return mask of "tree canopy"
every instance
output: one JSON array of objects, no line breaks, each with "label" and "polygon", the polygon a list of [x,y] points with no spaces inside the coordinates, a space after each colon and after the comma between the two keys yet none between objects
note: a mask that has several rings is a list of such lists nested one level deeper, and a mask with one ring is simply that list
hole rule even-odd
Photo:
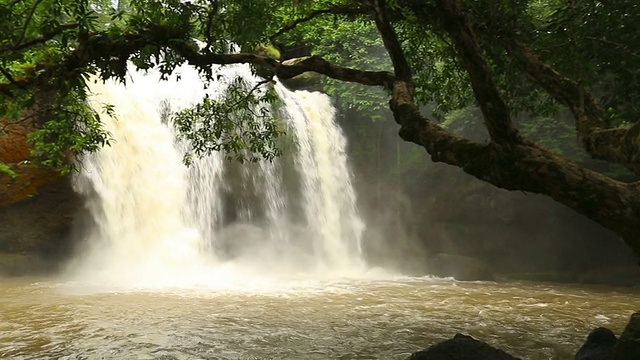
[{"label": "tree canopy", "polygon": [[[509,0],[486,3],[469,0],[275,0],[255,1],[211,0],[133,0],[116,2],[101,0],[5,0],[0,6],[0,116],[20,122],[26,108],[40,120],[32,138],[36,157],[51,166],[64,166],[70,155],[93,151],[108,143],[109,137],[100,127],[99,114],[88,110],[86,84],[89,75],[126,81],[127,63],[142,69],[157,68],[165,77],[184,62],[196,67],[207,81],[217,81],[211,66],[247,63],[269,76],[287,79],[311,71],[327,77],[326,90],[348,106],[366,109],[373,115],[388,106],[399,126],[401,138],[424,148],[434,161],[461,167],[466,173],[505,189],[545,194],[613,230],[640,256],[640,182],[622,181],[590,169],[524,136],[523,128],[534,126],[542,117],[560,111],[571,112],[580,144],[591,157],[623,166],[640,176],[640,105],[637,88],[640,59],[640,6],[631,0],[608,2],[592,0]],[[454,134],[441,123],[444,114],[476,105],[488,135],[484,142]],[[311,49],[311,56],[293,63],[266,55],[264,47],[284,48],[303,45]],[[226,108],[203,103],[200,110]],[[529,123],[515,121],[520,114],[527,114]],[[363,86],[383,89],[377,92],[363,90]]]}]

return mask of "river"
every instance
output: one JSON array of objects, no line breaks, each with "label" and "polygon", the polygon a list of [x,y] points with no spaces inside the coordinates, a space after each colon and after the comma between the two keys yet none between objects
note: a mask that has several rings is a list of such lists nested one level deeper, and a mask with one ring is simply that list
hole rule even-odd
[{"label": "river", "polygon": [[638,311],[640,289],[532,283],[457,282],[449,279],[388,277],[379,279],[341,280],[280,279],[258,278],[226,288],[203,286],[154,289],[108,288],[99,284],[72,282],[60,279],[28,278],[3,279],[0,283],[0,358],[15,359],[403,359],[413,352],[462,332],[478,338],[524,359],[571,359],[592,328],[604,325],[619,334],[633,311]]}]

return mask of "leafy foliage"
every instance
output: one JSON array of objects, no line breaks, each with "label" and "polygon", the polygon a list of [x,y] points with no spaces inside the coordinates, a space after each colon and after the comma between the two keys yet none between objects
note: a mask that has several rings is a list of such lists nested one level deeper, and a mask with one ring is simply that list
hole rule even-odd
[{"label": "leafy foliage", "polygon": [[108,144],[108,134],[101,129],[98,115],[89,110],[85,103],[86,89],[82,77],[65,78],[61,73],[54,76],[43,76],[43,86],[36,92],[24,85],[29,79],[42,75],[46,68],[64,61],[64,56],[78,44],[73,37],[96,30],[96,22],[98,18],[87,1],[22,0],[0,4],[0,32],[4,35],[0,41],[0,83],[14,85],[10,90],[6,89],[0,93],[0,116],[9,123],[29,120],[37,125],[37,130],[30,135],[29,139],[33,146],[34,160],[37,164],[57,168],[64,172],[72,170],[74,166],[70,158],[88,151],[94,151],[101,146]]},{"label": "leafy foliage", "polygon": [[[10,0],[0,5],[0,117],[13,119],[28,116],[38,117],[38,129],[31,137],[36,159],[48,166],[65,167],[73,156],[108,144],[108,135],[100,129],[99,115],[87,109],[85,78],[91,74],[124,80],[129,62],[141,69],[157,68],[165,78],[186,61],[197,67],[206,81],[218,81],[210,65],[220,60],[201,62],[187,55],[194,53],[204,57],[242,51],[254,51],[265,44],[272,44],[279,48],[303,44],[332,64],[370,71],[387,71],[393,68],[379,31],[371,17],[370,1],[323,0],[269,1],[196,0],[188,2],[177,0],[80,0]],[[634,28],[640,12],[634,1],[624,0],[613,3],[589,0],[571,2],[518,0],[500,1],[489,7],[477,1],[463,0],[463,5],[468,13],[496,82],[513,113],[521,115],[520,127],[528,133],[540,123],[550,121],[561,108],[549,94],[531,81],[500,43],[504,38],[526,42],[548,63],[598,93],[613,125],[634,123],[640,112],[637,88],[640,47]],[[417,103],[426,106],[439,119],[476,105],[467,72],[452,41],[443,30],[441,21],[427,10],[431,4],[410,0],[387,0],[387,10],[413,73]],[[210,98],[176,116],[176,125],[193,144],[196,155],[218,150],[241,153],[245,150],[269,158],[277,154],[273,137],[280,133],[267,106],[269,91],[253,92],[238,82],[222,98]],[[324,88],[344,109],[357,110],[374,120],[385,119],[387,93],[382,90],[327,78]],[[569,141],[562,137],[542,144]]]},{"label": "leafy foliage", "polygon": [[16,172],[9,166],[5,164],[1,163],[0,164],[0,173],[3,173],[8,175],[13,178],[16,178],[17,176]]},{"label": "leafy foliage", "polygon": [[[110,143],[110,134],[102,129],[99,114],[91,110],[84,102],[85,97],[74,93],[64,97],[60,97],[54,105],[48,108],[43,116],[49,118],[40,128],[30,134],[29,139],[34,148],[32,154],[39,165],[59,169],[63,172],[68,172],[76,169],[76,162],[70,162],[69,155],[75,157],[88,152],[93,152]],[[113,114],[113,109],[106,105],[106,112]]]},{"label": "leafy foliage", "polygon": [[[183,138],[190,143],[194,153],[198,156],[207,155],[214,151],[224,151],[229,159],[233,157],[240,162],[246,161],[255,162],[262,158],[270,160],[279,155],[280,151],[276,145],[276,140],[283,132],[271,110],[276,98],[273,91],[259,91],[264,82],[251,87],[246,80],[240,77],[235,77],[230,83],[228,88],[217,98],[205,97],[201,103],[178,113],[171,119]],[[185,157],[185,163],[189,164],[192,160],[188,153]]]},{"label": "leafy foliage", "polygon": [[[140,69],[157,69],[164,78],[186,62],[198,69],[204,81],[218,81],[212,65],[247,63],[286,80],[310,71],[329,76],[324,88],[347,110],[365,110],[369,119],[385,119],[388,94],[394,119],[399,125],[402,139],[422,146],[435,161],[460,167],[469,174],[502,188],[546,194],[619,233],[640,254],[640,241],[636,230],[640,225],[636,184],[621,184],[557,154],[570,154],[566,145],[575,141],[557,114],[569,110],[583,148],[591,157],[622,165],[640,176],[640,105],[638,92],[640,7],[635,0],[608,1],[506,0],[487,3],[471,0],[279,0],[257,1],[221,0],[119,0],[115,10],[110,0],[5,0],[0,6],[0,113],[4,120],[31,117],[37,130],[31,137],[36,158],[45,165],[66,168],[66,159],[109,143],[108,135],[100,127],[99,116],[86,108],[86,79],[90,74],[124,81],[130,62]],[[278,154],[274,144],[280,131],[269,111],[269,91],[254,92],[239,80],[220,98],[205,98],[202,103],[177,115],[174,121],[199,156],[216,150],[235,151],[240,159],[254,160],[254,155],[270,158]],[[259,45],[270,44],[281,50],[300,45],[312,49],[312,56],[295,64],[285,64],[256,52]],[[480,125],[489,133],[490,142],[458,136],[451,130],[454,125]],[[477,106],[482,116],[464,115]],[[455,116],[465,120],[457,124],[446,123]]]},{"label": "leafy foliage", "polygon": [[[389,70],[391,66],[388,56],[375,27],[372,23],[354,15],[333,15],[329,14],[317,17],[307,22],[302,23],[274,40],[281,46],[295,46],[301,44],[310,45],[312,54],[321,56],[332,63],[343,66],[371,70]],[[380,111],[386,108],[385,99],[389,96],[383,91],[358,84],[342,82],[333,79],[325,78],[322,82],[324,91],[336,99],[339,105],[345,109],[354,109],[378,120],[382,118]],[[313,12],[333,6],[342,6],[345,2],[316,1],[309,7],[284,7],[276,14],[282,24],[288,24]]]},{"label": "leafy foliage", "polygon": [[608,3],[590,0],[557,7],[544,29],[558,35],[550,40],[548,46],[568,46],[572,49],[573,61],[562,57],[553,62],[565,71],[596,91],[599,95],[604,107],[608,110],[613,125],[619,125],[625,122],[637,122],[640,115],[640,98],[637,90],[640,83],[640,46],[637,36],[638,15],[640,7],[637,2],[627,0]]},{"label": "leafy foliage", "polygon": [[[117,78],[124,81],[129,61],[141,69],[157,68],[164,78],[186,59],[150,40],[139,52],[102,56],[99,51],[112,51],[114,46],[126,46],[129,34],[143,33],[172,39],[196,50],[200,46],[193,39],[205,40],[204,51],[225,53],[233,49],[227,39],[234,39],[236,45],[243,46],[253,45],[265,40],[263,32],[270,13],[257,11],[265,9],[263,5],[253,2],[227,4],[205,1],[185,2],[177,0],[144,0],[118,1],[116,10],[112,1],[104,0],[77,1],[55,0],[14,0],[0,5],[0,84],[0,117],[10,122],[28,121],[36,124],[37,130],[28,137],[33,147],[33,161],[39,165],[56,168],[65,172],[74,169],[73,157],[83,153],[95,151],[110,142],[109,135],[101,127],[99,115],[86,106],[87,90],[85,80],[89,75],[98,73],[102,79]],[[193,141],[196,153],[201,154],[214,149],[240,152],[246,150],[271,158],[279,152],[270,146],[274,140],[267,138],[280,132],[272,121],[267,120],[269,97],[258,99],[256,92],[244,93],[244,84],[235,83],[223,99],[206,99],[195,108],[178,116],[186,137]],[[80,68],[72,67],[80,54],[92,60]],[[215,75],[209,67],[199,67],[206,79],[214,80]],[[263,20],[259,28],[255,14],[263,14]],[[29,86],[29,81],[36,81],[40,84],[35,88]],[[248,14],[253,14],[251,26],[247,26]],[[70,68],[59,67],[67,61]],[[194,129],[187,128],[188,118]],[[244,127],[234,132],[234,126]],[[245,106],[248,110],[236,110]]]}]

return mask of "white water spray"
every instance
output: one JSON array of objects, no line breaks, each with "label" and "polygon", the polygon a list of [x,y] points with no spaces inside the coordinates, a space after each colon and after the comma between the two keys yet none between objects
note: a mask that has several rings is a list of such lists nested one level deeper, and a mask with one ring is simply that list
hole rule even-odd
[{"label": "white water spray", "polygon": [[171,126],[161,121],[160,106],[164,101],[175,111],[195,104],[206,95],[217,97],[229,83],[223,80],[241,76],[252,86],[258,82],[247,66],[232,66],[221,70],[222,80],[205,89],[196,71],[187,67],[179,68],[180,80],[158,81],[158,74],[133,72],[126,86],[112,82],[91,84],[91,106],[99,112],[105,103],[115,106],[116,119],[104,114],[102,118],[106,130],[112,134],[114,141],[112,145],[84,158],[76,189],[87,198],[87,206],[93,223],[88,236],[88,245],[75,269],[107,281],[145,286],[179,286],[188,283],[209,283],[220,279],[220,268],[250,268],[260,273],[298,272],[342,276],[357,276],[364,271],[360,242],[363,225],[357,213],[355,193],[351,184],[351,173],[347,163],[345,138],[335,121],[335,111],[327,96],[319,93],[293,92],[278,83],[276,89],[284,104],[280,112],[285,121],[293,152],[275,160],[243,165],[227,161],[220,152],[197,160],[188,168],[182,164],[182,156],[188,146],[178,141]]},{"label": "white water spray", "polygon": [[335,122],[335,111],[326,95],[320,93],[292,92],[283,87],[277,87],[278,93],[284,101],[288,123],[295,135],[299,149],[295,164],[302,177],[303,187],[304,211],[309,222],[314,240],[315,252],[331,267],[346,267],[352,265],[354,255],[361,256],[360,237],[363,229],[363,225],[357,214],[355,193],[351,182],[346,153],[346,139]]}]

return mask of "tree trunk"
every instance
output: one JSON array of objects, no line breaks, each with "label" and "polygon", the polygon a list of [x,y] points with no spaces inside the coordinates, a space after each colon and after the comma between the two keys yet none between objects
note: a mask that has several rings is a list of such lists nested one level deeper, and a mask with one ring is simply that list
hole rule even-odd
[{"label": "tree trunk", "polygon": [[[438,0],[436,4],[438,17],[443,21],[445,30],[454,41],[462,62],[469,73],[476,99],[483,110],[484,121],[490,131],[492,142],[486,145],[475,143],[452,134],[420,114],[414,102],[414,85],[409,81],[396,80],[393,87],[391,106],[396,121],[401,125],[400,136],[404,139],[423,146],[435,162],[442,162],[461,167],[465,172],[504,189],[525,191],[547,195],[619,234],[640,260],[640,183],[624,183],[585,168],[535,144],[521,137],[512,126],[509,112],[492,78],[486,61],[458,1]],[[405,56],[393,48],[388,48],[391,56]],[[379,30],[390,31],[394,29],[378,25]],[[383,33],[391,42],[395,37]]]}]

